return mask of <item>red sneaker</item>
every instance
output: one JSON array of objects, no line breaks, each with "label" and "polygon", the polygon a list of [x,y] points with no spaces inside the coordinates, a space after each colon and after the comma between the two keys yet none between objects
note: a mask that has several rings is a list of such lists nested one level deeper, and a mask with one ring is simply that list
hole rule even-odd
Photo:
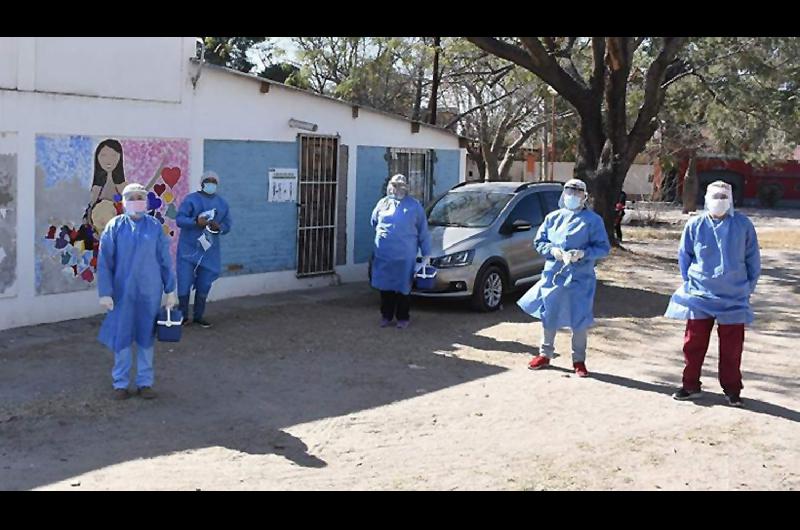
[{"label": "red sneaker", "polygon": [[584,362],[579,362],[577,363],[573,363],[573,365],[575,372],[578,377],[586,377],[589,375],[587,369]]},{"label": "red sneaker", "polygon": [[550,359],[547,357],[542,355],[538,355],[532,359],[529,363],[528,368],[534,370],[539,369],[547,367],[550,363]]}]

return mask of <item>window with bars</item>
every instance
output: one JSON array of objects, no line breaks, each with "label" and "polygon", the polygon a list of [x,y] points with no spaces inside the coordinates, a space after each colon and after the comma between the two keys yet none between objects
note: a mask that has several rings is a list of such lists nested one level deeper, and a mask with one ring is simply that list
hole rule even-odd
[{"label": "window with bars", "polygon": [[390,171],[389,178],[397,173],[402,174],[406,177],[409,187],[409,194],[418,200],[424,207],[433,199],[432,150],[426,149],[391,148],[389,166]]}]

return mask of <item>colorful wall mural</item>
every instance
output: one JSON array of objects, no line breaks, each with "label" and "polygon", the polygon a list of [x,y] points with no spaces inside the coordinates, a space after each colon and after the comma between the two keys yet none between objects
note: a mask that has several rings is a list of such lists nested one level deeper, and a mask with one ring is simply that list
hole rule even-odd
[{"label": "colorful wall mural", "polygon": [[148,191],[148,213],[161,221],[165,233],[172,238],[171,251],[174,259],[179,231],[175,220],[180,203],[188,192],[189,139],[97,137],[70,135],[36,135],[36,292],[41,295],[87,290],[94,287],[100,234],[109,220],[122,212],[121,192],[128,183],[141,183]]},{"label": "colorful wall mural", "polygon": [[0,298],[16,296],[17,269],[17,135],[13,133],[0,133]]}]

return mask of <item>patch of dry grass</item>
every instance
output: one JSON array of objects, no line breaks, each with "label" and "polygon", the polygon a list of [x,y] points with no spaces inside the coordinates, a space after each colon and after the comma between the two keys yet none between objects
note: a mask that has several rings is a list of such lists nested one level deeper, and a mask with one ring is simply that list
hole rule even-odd
[{"label": "patch of dry grass", "polygon": [[[800,250],[800,229],[759,229],[758,234],[759,244],[761,248],[765,249],[784,250]],[[636,241],[661,240],[680,240],[682,229],[666,225],[659,227],[631,226],[623,227],[623,234],[625,239]]]},{"label": "patch of dry grass", "polygon": [[623,227],[623,238],[640,241],[644,241],[653,239],[664,240],[679,240],[681,236],[681,229],[676,229],[670,226],[654,227],[631,226]]},{"label": "patch of dry grass", "polygon": [[759,247],[767,249],[794,250],[800,250],[800,230],[794,229],[768,229],[758,231]]}]

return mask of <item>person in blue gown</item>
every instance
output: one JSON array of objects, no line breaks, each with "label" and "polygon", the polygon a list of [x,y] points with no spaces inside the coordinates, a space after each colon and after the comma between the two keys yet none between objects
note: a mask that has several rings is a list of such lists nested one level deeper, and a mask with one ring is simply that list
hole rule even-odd
[{"label": "person in blue gown", "polygon": [[705,197],[705,212],[689,220],[685,226],[679,246],[678,261],[683,283],[671,297],[665,316],[687,321],[683,350],[685,363],[682,386],[672,397],[677,400],[686,400],[700,397],[700,376],[712,329],[716,320],[719,340],[719,380],[729,403],[734,406],[742,406],[740,393],[743,386],[740,368],[744,342],[744,328],[755,320],[750,301],[760,275],[760,253],[755,228],[747,216],[734,211],[732,187],[721,180],[708,185]]},{"label": "person in blue gown", "polygon": [[207,329],[211,325],[205,318],[206,301],[214,281],[219,277],[221,270],[221,236],[229,234],[232,224],[232,218],[228,204],[217,192],[220,177],[215,173],[209,170],[201,177],[201,190],[187,195],[180,206],[176,221],[181,230],[179,238],[177,261],[178,293],[181,310],[184,316],[184,323],[188,323],[189,299],[193,287],[195,292],[193,323]]},{"label": "person in blue gown", "polygon": [[148,399],[155,397],[153,361],[156,319],[162,302],[162,296],[166,294],[166,306],[171,307],[177,304],[176,283],[169,250],[169,241],[159,221],[147,214],[147,191],[139,183],[126,185],[122,193],[125,213],[114,217],[106,226],[101,236],[98,263],[98,286],[99,302],[108,312],[100,329],[99,340],[114,353],[115,359],[112,375],[115,399],[129,398],[129,374],[132,363],[133,345],[137,345],[137,369],[136,384],[138,395]]},{"label": "person in blue gown", "polygon": [[574,372],[581,377],[589,375],[585,364],[588,329],[593,322],[593,305],[596,286],[595,261],[609,254],[610,244],[602,218],[586,207],[587,196],[585,183],[577,178],[567,181],[558,204],[561,208],[548,214],[537,232],[533,243],[536,251],[547,259],[540,280],[519,299],[518,304],[525,312],[541,321],[543,330],[539,354],[530,361],[529,368],[536,369],[547,367],[555,356],[555,338],[559,327],[572,329],[572,356]]},{"label": "person in blue gown", "polygon": [[423,257],[423,265],[428,264],[431,244],[426,215],[421,204],[414,198],[408,195],[408,187],[406,179],[403,175],[393,175],[388,184],[386,196],[379,200],[371,214],[371,224],[375,232],[371,279],[371,285],[381,293],[381,327],[388,327],[397,317],[397,327],[402,330],[410,324],[410,293],[415,272],[417,256],[420,251]]}]

